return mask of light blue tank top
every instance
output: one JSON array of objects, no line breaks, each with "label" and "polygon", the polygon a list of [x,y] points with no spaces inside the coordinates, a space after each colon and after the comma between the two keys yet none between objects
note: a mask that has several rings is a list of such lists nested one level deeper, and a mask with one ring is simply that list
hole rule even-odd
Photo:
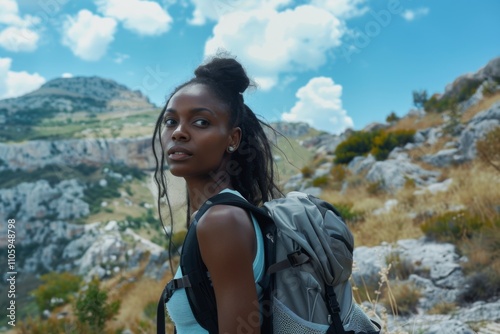
[{"label": "light blue tank top", "polygon": [[[195,319],[189,304],[185,290],[182,288],[175,291],[166,305],[168,314],[175,325],[178,334],[207,334],[208,332],[199,325]],[[263,239],[260,227],[252,214],[251,217],[256,233],[257,247],[256,255],[253,264],[253,269],[255,282],[257,283],[262,277],[264,269],[264,250]],[[259,301],[262,296],[262,290],[259,284],[256,284]],[[229,192],[242,197],[240,193],[234,190],[225,189],[220,192]],[[180,266],[179,266],[175,275],[175,278],[179,278],[183,275]]]}]

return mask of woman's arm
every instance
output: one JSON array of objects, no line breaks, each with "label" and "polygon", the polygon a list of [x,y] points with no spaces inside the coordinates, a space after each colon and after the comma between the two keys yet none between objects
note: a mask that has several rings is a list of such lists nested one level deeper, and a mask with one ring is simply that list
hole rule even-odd
[{"label": "woman's arm", "polygon": [[216,298],[218,317],[219,333],[223,334],[246,333],[260,334],[260,316],[258,299],[254,280],[253,263],[256,252],[256,243],[255,230],[249,215],[243,209],[232,206],[220,205],[210,208],[197,224],[197,235],[202,258],[210,273]]}]

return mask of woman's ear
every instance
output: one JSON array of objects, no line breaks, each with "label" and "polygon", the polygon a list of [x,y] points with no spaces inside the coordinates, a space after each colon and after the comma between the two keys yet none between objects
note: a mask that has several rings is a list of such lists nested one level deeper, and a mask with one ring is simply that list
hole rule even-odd
[{"label": "woman's ear", "polygon": [[241,140],[241,136],[242,132],[240,127],[237,127],[233,128],[231,133],[229,146],[233,147],[233,151],[234,151],[239,147]]}]

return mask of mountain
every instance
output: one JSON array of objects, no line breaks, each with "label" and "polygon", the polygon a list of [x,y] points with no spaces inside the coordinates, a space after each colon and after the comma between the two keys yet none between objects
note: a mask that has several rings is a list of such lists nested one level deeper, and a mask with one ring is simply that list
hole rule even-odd
[{"label": "mountain", "polygon": [[[135,120],[139,122],[153,122],[158,108],[145,96],[139,91],[133,91],[115,81],[94,76],[90,77],[57,78],[46,83],[37,90],[20,97],[0,100],[0,141],[16,142],[37,139],[46,139],[55,138],[60,139],[98,137],[107,136],[106,132],[112,129],[115,137],[123,135],[115,129],[123,124],[123,118],[136,115]],[[88,134],[100,128],[104,133]],[[139,132],[136,136],[147,132]],[[127,132],[124,136],[131,136]]]},{"label": "mountain", "polygon": [[0,111],[7,117],[8,117],[20,112],[33,111],[44,111],[50,114],[58,112],[75,112],[79,111],[95,113],[109,112],[120,110],[148,110],[156,107],[139,91],[133,91],[122,85],[112,80],[94,76],[92,77],[83,77],[61,78],[54,79],[47,82],[38,89],[20,97],[0,100]]}]

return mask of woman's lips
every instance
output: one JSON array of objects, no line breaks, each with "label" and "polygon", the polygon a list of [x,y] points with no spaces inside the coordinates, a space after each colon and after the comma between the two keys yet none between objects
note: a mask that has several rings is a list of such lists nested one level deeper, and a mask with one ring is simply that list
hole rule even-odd
[{"label": "woman's lips", "polygon": [[190,158],[192,155],[185,152],[180,152],[180,151],[178,152],[174,152],[169,154],[168,157],[170,160],[175,161],[182,161]]}]

